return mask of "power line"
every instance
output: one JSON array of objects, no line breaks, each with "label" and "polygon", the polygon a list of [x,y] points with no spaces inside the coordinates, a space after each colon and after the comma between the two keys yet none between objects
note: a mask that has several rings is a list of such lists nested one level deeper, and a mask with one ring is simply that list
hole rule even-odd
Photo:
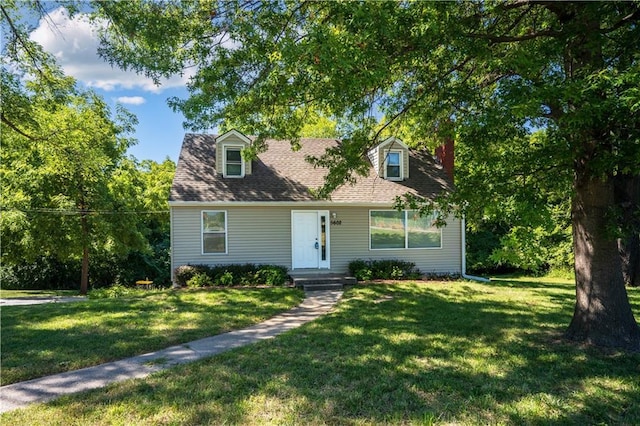
[{"label": "power line", "polygon": [[73,210],[65,210],[49,208],[21,209],[17,209],[13,208],[11,209],[1,208],[0,212],[10,212],[33,213],[53,214],[64,215],[137,215],[160,214],[166,214],[170,212],[169,210],[159,210],[137,211],[91,210],[81,210],[77,209]]}]

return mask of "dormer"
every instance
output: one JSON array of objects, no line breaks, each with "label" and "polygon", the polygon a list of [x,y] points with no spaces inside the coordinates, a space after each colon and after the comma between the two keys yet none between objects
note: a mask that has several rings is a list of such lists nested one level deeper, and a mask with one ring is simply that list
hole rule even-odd
[{"label": "dormer", "polygon": [[379,176],[385,179],[393,181],[401,181],[409,178],[409,148],[400,140],[394,137],[389,137],[368,152],[368,156]]},{"label": "dormer", "polygon": [[226,178],[242,178],[246,175],[251,175],[251,162],[244,159],[241,151],[246,148],[251,144],[251,140],[241,133],[235,130],[231,130],[219,136],[216,140],[216,167],[217,173],[222,175]]}]

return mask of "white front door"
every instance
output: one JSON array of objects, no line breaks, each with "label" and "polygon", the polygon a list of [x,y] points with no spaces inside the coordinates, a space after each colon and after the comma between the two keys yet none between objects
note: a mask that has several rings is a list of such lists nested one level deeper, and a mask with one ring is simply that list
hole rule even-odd
[{"label": "white front door", "polygon": [[329,211],[292,211],[292,269],[313,268],[329,268]]}]

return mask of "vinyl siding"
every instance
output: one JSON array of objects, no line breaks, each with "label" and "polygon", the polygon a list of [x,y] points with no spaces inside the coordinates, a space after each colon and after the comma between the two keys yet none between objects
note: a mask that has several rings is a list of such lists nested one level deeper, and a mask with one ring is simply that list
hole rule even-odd
[{"label": "vinyl siding", "polygon": [[337,214],[337,219],[343,223],[339,226],[331,225],[331,269],[337,272],[346,272],[350,261],[358,258],[367,260],[372,259],[400,259],[413,262],[424,273],[461,273],[461,247],[460,220],[453,218],[449,218],[447,227],[442,228],[442,248],[426,249],[369,250],[369,208],[344,208],[330,209]]},{"label": "vinyl siding", "polygon": [[[245,147],[248,145],[238,137],[231,135],[218,144],[216,144],[216,169],[219,174],[222,174],[224,165],[224,146],[240,146]],[[245,175],[250,175],[252,172],[252,161],[245,161],[243,160],[245,168]]]},{"label": "vinyl siding", "polygon": [[[172,262],[173,268],[186,264],[207,264],[258,263],[283,265],[290,268],[291,262],[291,229],[290,208],[266,207],[221,208],[208,206],[210,207],[172,207],[173,216],[172,229],[173,241]],[[202,254],[201,231],[201,210],[227,210],[227,254]]]},{"label": "vinyl siding", "polygon": [[[448,226],[442,229],[442,248],[426,249],[369,250],[369,207],[312,207],[314,208],[276,206],[244,207],[182,207],[172,206],[172,270],[181,265],[190,264],[209,264],[254,263],[283,265],[290,269],[292,261],[291,240],[291,210],[327,210],[337,215],[335,220],[341,224],[330,224],[330,271],[340,273],[347,273],[349,261],[356,259],[401,259],[414,262],[423,273],[461,273],[461,245],[460,221],[452,218],[448,222]],[[227,210],[227,254],[202,254],[201,237],[201,210]]]}]

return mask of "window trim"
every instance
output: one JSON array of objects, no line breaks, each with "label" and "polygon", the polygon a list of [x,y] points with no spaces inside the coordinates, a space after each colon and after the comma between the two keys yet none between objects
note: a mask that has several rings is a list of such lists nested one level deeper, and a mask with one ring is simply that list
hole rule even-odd
[{"label": "window trim", "polygon": [[[200,238],[201,242],[201,254],[205,256],[214,255],[212,256],[227,255],[228,253],[228,217],[227,210],[201,210],[200,214],[201,228]],[[207,232],[207,234],[220,234],[224,233],[225,239],[225,252],[205,252],[205,246],[204,237],[205,233],[204,218],[204,213],[224,213],[224,223],[225,225],[224,232]]]},{"label": "window trim", "polygon": [[[384,171],[384,179],[392,181],[400,181],[404,180],[404,150],[400,149],[383,149],[384,159],[383,165]],[[388,176],[388,161],[390,153],[397,153],[399,156],[399,177]]]},{"label": "window trim", "polygon": [[[223,147],[223,156],[222,160],[223,166],[223,177],[228,178],[245,178],[245,162],[242,156],[242,151],[245,147],[243,145],[239,145],[225,144]],[[240,175],[229,175],[227,172],[227,153],[230,149],[236,151],[236,150],[240,152],[240,159],[241,171]]]},{"label": "window trim", "polygon": [[404,210],[402,211],[404,215],[403,219],[404,229],[404,247],[392,248],[372,248],[372,239],[371,226],[372,212],[393,211],[397,212],[397,210],[391,209],[369,209],[369,225],[368,229],[369,235],[369,251],[407,250],[437,250],[443,248],[443,238],[442,227],[436,227],[440,235],[440,245],[433,247],[410,247],[408,242],[409,234],[407,227],[408,221],[408,213],[415,210]]}]

